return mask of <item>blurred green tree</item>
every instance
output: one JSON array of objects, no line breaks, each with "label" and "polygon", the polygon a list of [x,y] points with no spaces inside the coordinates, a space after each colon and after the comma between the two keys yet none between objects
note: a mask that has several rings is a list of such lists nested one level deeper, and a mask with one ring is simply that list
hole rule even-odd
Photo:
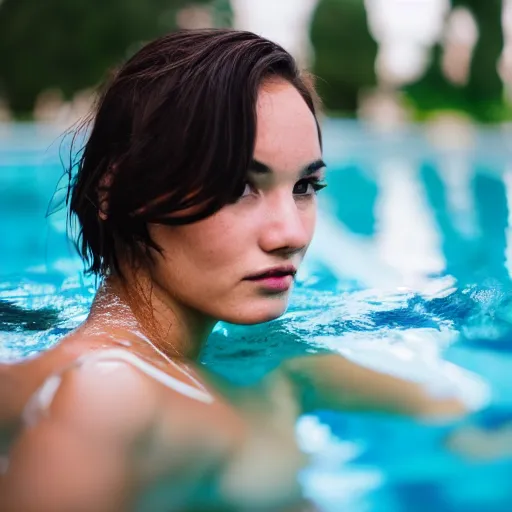
[{"label": "blurred green tree", "polygon": [[336,114],[353,116],[357,111],[360,92],[366,88],[376,85],[375,61],[378,48],[377,44],[371,36],[368,29],[365,6],[363,0],[320,0],[313,17],[311,28],[311,40],[315,55],[313,67],[313,72],[318,79],[316,83],[321,98],[327,111]]},{"label": "blurred green tree", "polygon": [[[137,49],[141,43],[176,29],[176,14],[179,9],[190,4],[188,0],[4,0],[0,4],[0,96],[4,97],[14,114],[19,117],[30,117],[36,99],[40,92],[53,88],[60,89],[66,99],[70,99],[78,91],[95,86],[103,79],[107,71]],[[195,0],[193,4],[206,4],[210,0]]]},{"label": "blurred green tree", "polygon": [[214,17],[214,23],[216,27],[231,27],[233,24],[233,12],[231,4],[231,0],[212,0],[213,13]]},{"label": "blurred green tree", "polygon": [[504,39],[501,17],[502,13],[502,0],[452,0],[452,8],[463,7],[468,9],[473,15],[478,27],[479,33],[478,40],[474,49],[467,84],[459,86],[451,83],[446,79],[442,70],[443,49],[441,44],[437,44],[434,48],[430,65],[423,77],[415,83],[405,87],[406,94],[419,112],[425,114],[433,110],[449,109],[463,111],[475,119],[482,122],[496,122],[508,117],[509,113],[506,107],[503,94],[503,84],[497,69],[498,60],[503,49]]}]

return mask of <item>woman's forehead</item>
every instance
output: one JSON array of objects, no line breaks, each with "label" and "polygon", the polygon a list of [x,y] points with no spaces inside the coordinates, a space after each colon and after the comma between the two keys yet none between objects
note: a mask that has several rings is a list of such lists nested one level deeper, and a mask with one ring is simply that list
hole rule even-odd
[{"label": "woman's forehead", "polygon": [[275,169],[293,167],[298,169],[322,157],[316,121],[313,114],[298,91],[289,82],[281,81],[267,84],[260,89],[257,105],[257,129],[254,154],[254,160],[262,162]]}]

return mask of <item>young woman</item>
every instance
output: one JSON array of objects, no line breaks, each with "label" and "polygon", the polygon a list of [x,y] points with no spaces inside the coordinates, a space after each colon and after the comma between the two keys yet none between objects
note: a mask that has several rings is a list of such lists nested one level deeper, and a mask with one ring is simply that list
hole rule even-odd
[{"label": "young woman", "polygon": [[301,495],[295,474],[305,461],[295,443],[293,429],[297,415],[319,408],[378,410],[424,416],[462,414],[464,407],[454,398],[436,399],[419,385],[366,369],[333,354],[289,360],[253,388],[235,389],[192,363],[218,320],[250,325],[275,319],[285,312],[296,272],[313,237],[318,192],[324,185],[321,138],[311,81],[297,70],[293,58],[278,45],[251,33],[227,30],[177,32],[147,44],[118,71],[103,92],[71,187],[70,211],[80,225],[79,249],[91,272],[102,280],[87,320],[53,349],[26,363],[2,368],[0,420],[4,439],[3,472],[0,483],[2,511],[74,512],[144,510],[286,510],[300,503]]}]

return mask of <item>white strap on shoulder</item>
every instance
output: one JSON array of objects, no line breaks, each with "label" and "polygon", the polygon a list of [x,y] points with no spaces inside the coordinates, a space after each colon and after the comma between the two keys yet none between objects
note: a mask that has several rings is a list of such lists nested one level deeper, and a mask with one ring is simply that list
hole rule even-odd
[{"label": "white strap on shoulder", "polygon": [[124,362],[133,366],[154,380],[179,393],[192,399],[211,404],[214,400],[212,395],[205,390],[201,390],[168,374],[132,353],[126,350],[114,348],[96,351],[80,357],[60,373],[50,375],[31,397],[25,407],[22,415],[24,423],[28,426],[34,425],[49,408],[62,380],[62,373],[72,367],[98,364],[102,362]]},{"label": "white strap on shoulder", "polygon": [[135,367],[150,377],[168,387],[190,398],[206,403],[212,403],[214,400],[213,396],[209,393],[184,382],[168,374],[132,353],[126,350],[114,348],[105,350],[98,351],[82,356],[77,360],[77,364],[81,366],[97,363],[101,361],[123,361]]}]

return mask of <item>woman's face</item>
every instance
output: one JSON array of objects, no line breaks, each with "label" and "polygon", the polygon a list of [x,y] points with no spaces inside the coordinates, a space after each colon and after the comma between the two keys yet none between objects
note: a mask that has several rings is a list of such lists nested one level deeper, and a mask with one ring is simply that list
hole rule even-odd
[{"label": "woman's face", "polygon": [[[243,195],[237,202],[224,207],[215,214],[197,223],[176,227],[152,225],[150,229],[151,236],[163,250],[162,256],[157,255],[151,274],[159,293],[187,308],[191,308],[213,319],[242,324],[252,324],[268,321],[282,315],[286,308],[293,282],[293,273],[300,265],[313,236],[317,205],[315,186],[323,179],[323,165],[318,134],[314,117],[297,90],[284,80],[265,83],[260,90],[257,103],[257,132],[253,157],[254,163],[248,174],[248,182]],[[267,279],[253,279],[252,277],[277,268]]]}]

